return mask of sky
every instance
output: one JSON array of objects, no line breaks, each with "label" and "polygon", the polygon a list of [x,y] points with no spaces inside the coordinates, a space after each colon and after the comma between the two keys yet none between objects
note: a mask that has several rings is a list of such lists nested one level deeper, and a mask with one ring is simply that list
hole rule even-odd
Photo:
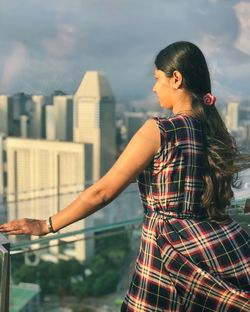
[{"label": "sky", "polygon": [[212,81],[213,93],[224,100],[240,99],[246,97],[250,98],[249,84],[250,74],[250,0],[84,0],[0,0],[0,94],[13,94],[17,92],[23,92],[31,94],[49,94],[56,90],[62,90],[68,94],[74,94],[86,70],[95,70],[102,71],[106,76],[110,84],[115,97],[119,100],[136,100],[151,99],[152,93],[154,62],[154,58],[161,49],[174,41],[183,40],[191,41],[199,46],[205,54],[209,65]]}]

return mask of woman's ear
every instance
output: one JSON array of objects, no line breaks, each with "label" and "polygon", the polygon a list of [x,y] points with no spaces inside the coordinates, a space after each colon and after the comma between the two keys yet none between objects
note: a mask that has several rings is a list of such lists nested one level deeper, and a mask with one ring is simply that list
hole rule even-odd
[{"label": "woman's ear", "polygon": [[179,89],[181,87],[183,78],[182,79],[182,74],[178,71],[177,70],[173,72],[173,79],[174,87],[175,89]]}]

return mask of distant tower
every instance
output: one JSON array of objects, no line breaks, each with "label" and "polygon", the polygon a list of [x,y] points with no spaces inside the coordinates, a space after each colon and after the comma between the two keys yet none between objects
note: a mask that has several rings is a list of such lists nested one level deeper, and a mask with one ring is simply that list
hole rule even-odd
[{"label": "distant tower", "polygon": [[4,133],[7,137],[9,135],[9,131],[11,127],[11,122],[13,121],[12,114],[11,115],[12,108],[11,101],[9,97],[5,95],[0,95],[0,133]]},{"label": "distant tower", "polygon": [[28,133],[27,129],[29,128],[27,127],[28,121],[28,117],[25,115],[21,115],[20,118],[20,128],[21,126],[20,133],[22,138],[27,138]]},{"label": "distant tower", "polygon": [[27,108],[29,107],[31,100],[31,96],[21,92],[14,95],[10,97],[11,105],[11,116],[10,118],[12,119],[10,127],[9,126],[9,131],[8,136],[20,137],[21,135],[21,121],[20,116],[23,115],[27,115]]},{"label": "distant tower", "polygon": [[93,144],[93,179],[96,180],[100,178],[100,176],[104,175],[114,162],[116,151],[116,139],[115,116],[115,100],[106,77],[102,73],[95,71],[87,71],[74,97],[74,141],[77,142],[89,143]]},{"label": "distant tower", "polygon": [[73,97],[71,96],[59,95],[61,96],[54,96],[53,99],[53,105],[55,108],[55,121],[56,139],[62,141],[72,141],[73,139]]},{"label": "distant tower", "polygon": [[31,126],[31,130],[30,137],[34,138],[38,138],[40,139],[44,137],[45,127],[44,122],[45,124],[44,118],[45,120],[44,106],[45,108],[45,100],[46,102],[45,96],[41,95],[33,95],[32,98],[32,109]]},{"label": "distant tower", "polygon": [[45,123],[46,140],[47,140],[51,141],[56,140],[56,134],[55,117],[55,106],[51,105],[47,105],[45,110],[46,114],[46,125]]},{"label": "distant tower", "polygon": [[140,112],[125,112],[125,124],[127,131],[127,141],[129,141],[136,132],[143,124],[145,121],[146,117],[144,113]]},{"label": "distant tower", "polygon": [[239,107],[239,103],[235,102],[230,102],[229,104],[228,102],[227,113],[227,127],[231,130],[236,130],[238,127],[238,118],[239,111],[238,113]]},{"label": "distant tower", "polygon": [[[19,119],[20,115],[24,115],[26,112],[26,106],[30,99],[30,95],[26,95],[25,93],[21,92],[22,93],[18,93],[12,96],[11,95],[11,99],[13,107],[13,114],[12,118],[17,121],[18,120],[19,122]],[[20,130],[19,128],[18,126],[18,130]]]}]

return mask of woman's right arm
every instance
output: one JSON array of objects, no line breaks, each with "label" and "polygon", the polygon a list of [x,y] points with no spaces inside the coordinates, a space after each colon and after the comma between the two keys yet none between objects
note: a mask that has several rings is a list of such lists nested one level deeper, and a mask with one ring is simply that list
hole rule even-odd
[{"label": "woman's right arm", "polygon": [[[141,171],[147,167],[158,150],[160,146],[160,132],[155,120],[151,119],[146,122],[137,132],[133,137],[121,155],[109,171],[99,180],[91,186],[79,194],[75,200],[59,212],[51,217],[53,227],[55,231],[57,231],[77,221],[86,217],[110,203],[120,192],[126,188]],[[0,226],[0,232],[4,232],[10,234],[21,234],[44,235],[48,233],[49,231],[45,220],[23,219],[9,222]]]}]

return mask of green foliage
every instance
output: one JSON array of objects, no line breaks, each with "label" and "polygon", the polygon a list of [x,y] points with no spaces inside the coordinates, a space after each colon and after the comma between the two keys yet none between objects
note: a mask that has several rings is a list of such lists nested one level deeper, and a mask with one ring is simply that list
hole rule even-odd
[{"label": "green foliage", "polygon": [[103,295],[105,295],[115,291],[117,283],[118,283],[119,279],[119,273],[113,270],[108,270],[101,275],[95,279],[92,288],[92,292],[94,296]]},{"label": "green foliage", "polygon": [[[99,234],[96,239],[96,253],[88,267],[91,270],[92,274],[84,280],[83,285],[81,285],[81,289],[78,293],[79,296],[86,296],[90,295],[95,296],[108,294],[116,290],[117,283],[118,283],[122,273],[122,269],[126,260],[126,258],[130,250],[128,233],[124,232],[119,232],[119,233],[112,231],[106,232]],[[104,236],[101,234],[105,234]]]}]

